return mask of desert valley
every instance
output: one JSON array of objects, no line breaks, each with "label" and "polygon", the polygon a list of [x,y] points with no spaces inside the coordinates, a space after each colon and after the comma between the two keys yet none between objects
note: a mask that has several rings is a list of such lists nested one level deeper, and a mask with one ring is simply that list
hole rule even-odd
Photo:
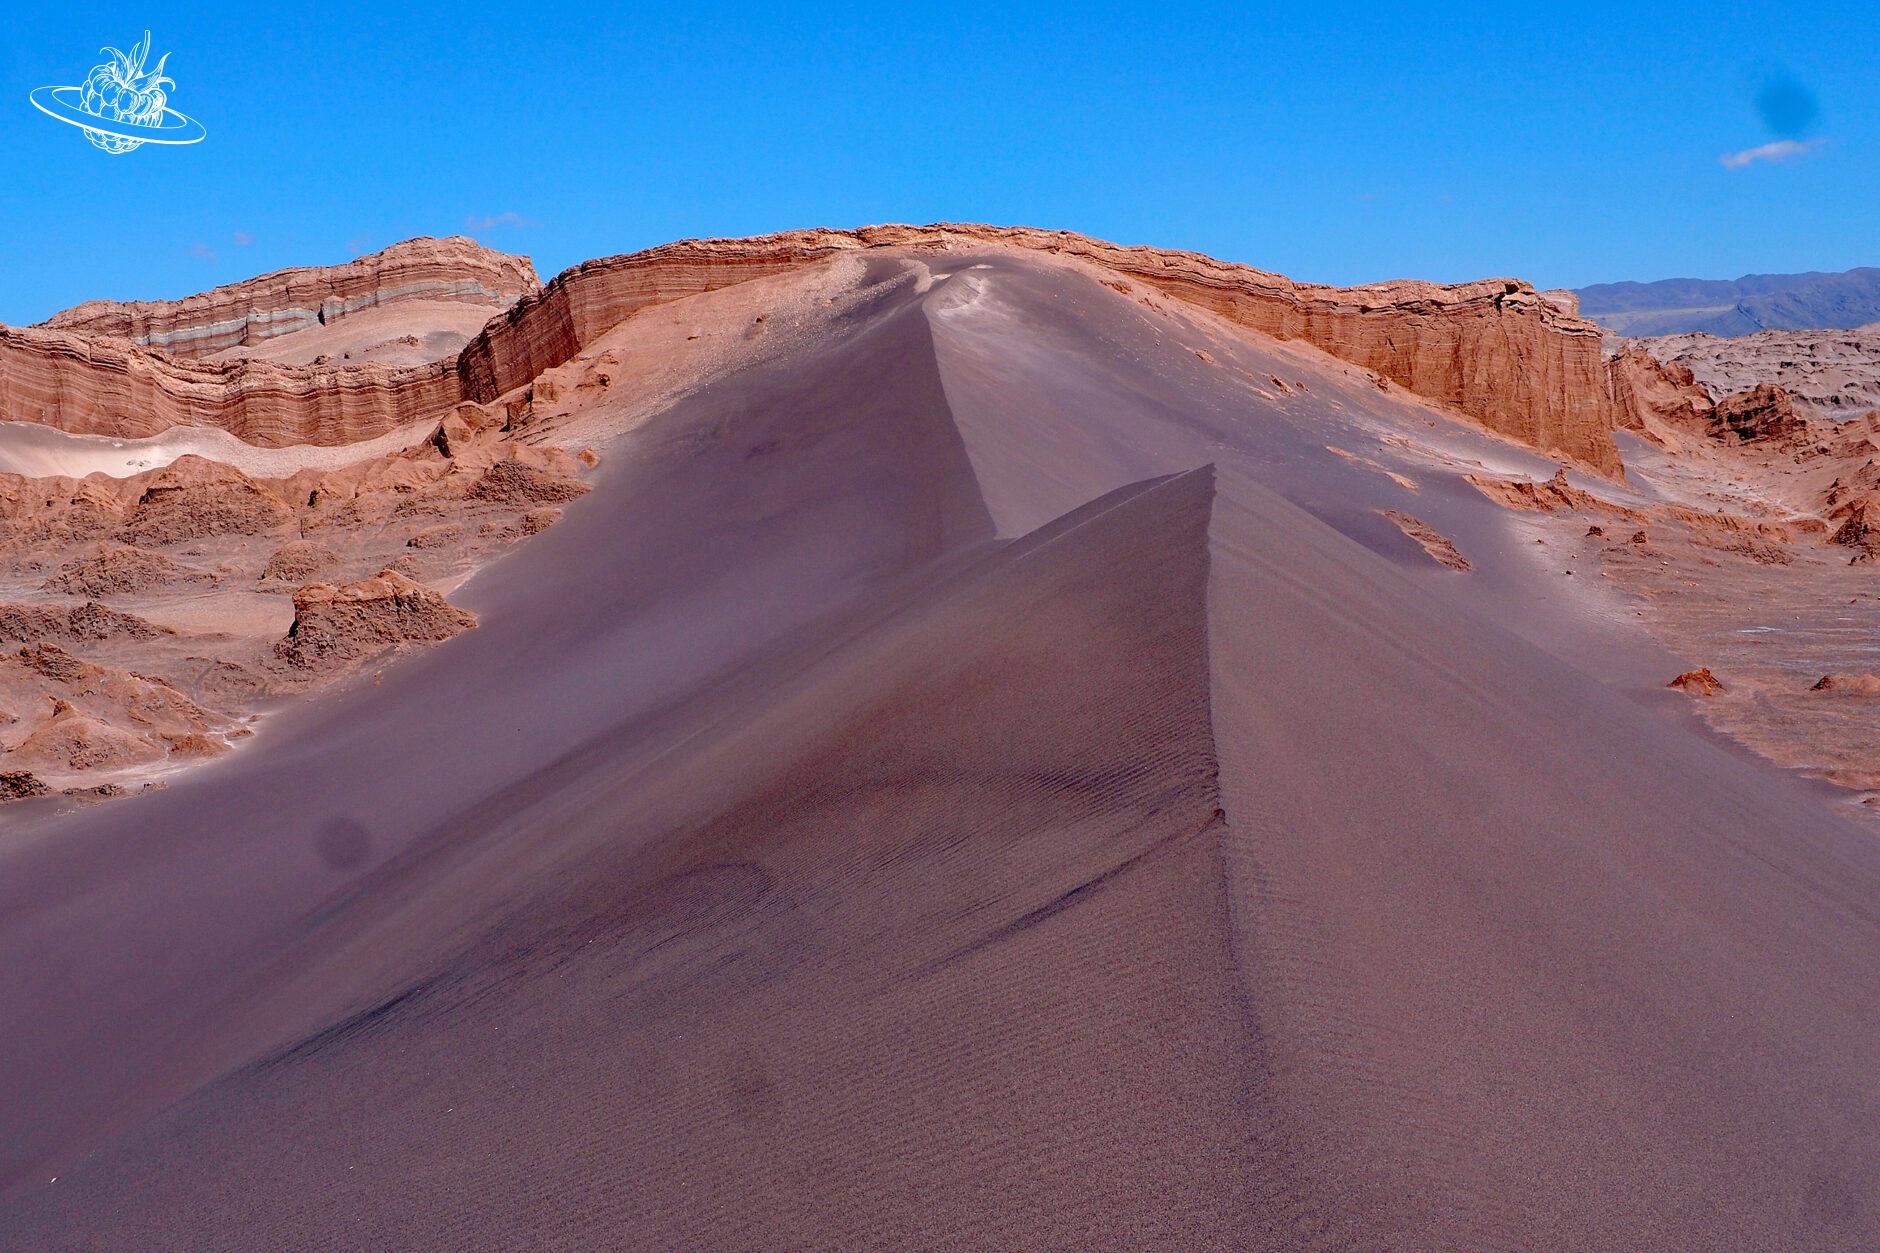
[{"label": "desert valley", "polygon": [[1880,326],[1628,337],[1518,279],[1323,287],[1189,252],[1113,245],[1064,231],[946,224],[683,241],[538,277],[530,262],[459,237],[414,239],[340,265],[286,270],[170,302],[90,302],[0,335],[0,996],[0,1246],[11,1248],[482,1247],[1257,1247],[1574,1248],[1860,1248],[1880,1242],[1880,987]]}]

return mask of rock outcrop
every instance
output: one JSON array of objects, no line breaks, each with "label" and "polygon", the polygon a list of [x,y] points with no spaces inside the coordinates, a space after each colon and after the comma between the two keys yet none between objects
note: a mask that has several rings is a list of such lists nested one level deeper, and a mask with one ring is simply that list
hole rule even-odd
[{"label": "rock outcrop", "polygon": [[1405,536],[1418,544],[1431,559],[1450,569],[1465,572],[1473,570],[1473,565],[1455,546],[1451,540],[1417,517],[1397,510],[1382,510],[1381,513],[1402,531]]},{"label": "rock outcrop", "polygon": [[224,535],[259,535],[291,525],[294,513],[283,501],[231,466],[190,455],[153,474],[118,536],[131,544],[164,545]]},{"label": "rock outcrop", "polygon": [[101,640],[146,640],[173,633],[138,616],[120,612],[94,600],[75,607],[32,605],[0,602],[0,640],[30,643],[48,639],[66,641]]},{"label": "rock outcrop", "polygon": [[137,594],[159,588],[174,588],[211,584],[217,581],[215,573],[178,562],[165,555],[130,546],[103,543],[62,566],[42,584],[43,590],[90,597]]},{"label": "rock outcrop", "polygon": [[177,426],[216,426],[254,445],[274,447],[296,444],[336,445],[357,442],[447,410],[460,399],[457,379],[448,362],[400,369],[377,365],[290,366],[255,360],[203,361],[179,359],[114,338],[98,338],[68,331],[0,326],[0,421],[38,422],[74,433],[145,439]]},{"label": "rock outcrop", "polygon": [[286,269],[174,301],[133,302],[91,301],[61,312],[40,324],[42,328],[118,339],[183,357],[198,357],[337,321],[362,309],[415,300],[455,300],[501,308],[540,287],[529,259],[491,250],[465,237],[411,239],[340,265]]},{"label": "rock outcrop", "polygon": [[1637,431],[1650,431],[1654,422],[1699,433],[1706,431],[1714,407],[1710,394],[1685,364],[1664,362],[1638,346],[1628,346],[1607,361],[1609,382],[1618,426]]},{"label": "rock outcrop", "polygon": [[1796,411],[1792,397],[1782,388],[1769,384],[1760,384],[1752,389],[1729,396],[1717,403],[1711,415],[1717,435],[1743,442],[1787,439],[1805,434],[1806,422]]},{"label": "rock outcrop", "polygon": [[260,579],[264,582],[291,583],[298,587],[310,583],[339,565],[342,558],[333,549],[316,541],[296,540],[284,544],[271,555],[261,572]]},{"label": "rock outcrop", "polygon": [[1823,675],[1809,690],[1813,692],[1819,692],[1850,696],[1867,697],[1880,696],[1880,675],[1868,673]]},{"label": "rock outcrop", "polygon": [[[8,730],[3,761],[7,768],[27,768],[52,776],[114,770],[162,761],[183,746],[199,756],[202,744],[217,752],[222,744],[208,736],[220,719],[165,682],[80,658],[44,640],[0,657],[0,696],[22,714]],[[46,712],[36,718],[25,715],[35,704]]]},{"label": "rock outcrop", "polygon": [[1720,694],[1728,689],[1707,666],[1682,673],[1670,681],[1666,686],[1697,696],[1711,696]]},{"label": "rock outcrop", "polygon": [[800,231],[741,240],[681,241],[645,252],[585,262],[516,301],[448,362],[397,370],[381,366],[287,366],[255,361],[186,361],[133,344],[139,324],[123,315],[76,310],[39,329],[0,328],[0,419],[44,422],[74,432],[146,437],[178,424],[215,425],[259,445],[352,443],[422,417],[440,417],[463,402],[489,403],[566,361],[621,321],[647,307],[867,249],[995,245],[1053,253],[1091,263],[1266,334],[1308,343],[1524,443],[1614,475],[1622,468],[1610,434],[1616,422],[1596,328],[1517,280],[1496,279],[1453,285],[1404,281],[1349,288],[1319,286],[1186,252],[1112,245],[1067,232],[965,225]]},{"label": "rock outcrop", "polygon": [[276,656],[297,670],[341,669],[402,644],[440,642],[476,625],[475,615],[451,605],[440,594],[389,568],[376,575],[345,585],[311,584],[294,595],[295,618],[287,636],[275,647]]},{"label": "rock outcrop", "polygon": [[1401,281],[1349,288],[1313,285],[1195,253],[1114,245],[1068,232],[943,224],[793,232],[744,240],[682,241],[642,253],[591,261],[565,272],[466,346],[458,361],[466,399],[487,402],[566,360],[613,325],[648,305],[783,271],[851,250],[887,247],[943,247],[990,243],[1075,257],[1144,283],[1164,293],[1276,338],[1301,340],[1478,420],[1494,431],[1611,474],[1620,470],[1598,330],[1517,280],[1494,279],[1454,285]]},{"label": "rock outcrop", "polygon": [[30,771],[8,770],[0,772],[0,803],[48,795],[52,790]]},{"label": "rock outcrop", "polygon": [[1848,418],[1880,406],[1880,322],[1851,329],[1815,330],[1769,330],[1732,339],[1703,334],[1672,335],[1632,341],[1633,345],[1670,364],[1688,368],[1715,396],[1739,392],[1765,382],[1783,387],[1808,412],[1825,418]]},{"label": "rock outcrop", "polygon": [[1637,510],[1607,501],[1571,484],[1564,468],[1559,468],[1551,479],[1541,482],[1499,479],[1471,473],[1463,477],[1487,498],[1510,509],[1545,513],[1591,511],[1631,521],[1645,521],[1645,515]]},{"label": "rock outcrop", "polygon": [[556,474],[513,460],[503,460],[490,465],[467,490],[466,498],[473,501],[509,505],[537,505],[563,503],[577,498],[590,490],[589,485],[569,476]]}]

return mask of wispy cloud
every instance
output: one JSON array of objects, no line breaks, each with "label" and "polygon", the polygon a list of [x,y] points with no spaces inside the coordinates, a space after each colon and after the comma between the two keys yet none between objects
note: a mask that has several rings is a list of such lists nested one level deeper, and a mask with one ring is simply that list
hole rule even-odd
[{"label": "wispy cloud", "polygon": [[243,230],[237,230],[233,236],[233,241],[236,246],[241,247],[246,247],[251,245],[254,241],[254,237],[250,232]]},{"label": "wispy cloud", "polygon": [[1720,156],[1721,164],[1728,169],[1741,169],[1758,162],[1782,162],[1806,155],[1821,146],[1824,141],[1821,137],[1803,141],[1784,139]]},{"label": "wispy cloud", "polygon": [[472,231],[484,231],[497,227],[527,227],[539,225],[538,221],[523,216],[513,211],[507,211],[491,216],[468,215],[465,220],[466,229]]},{"label": "wispy cloud", "polygon": [[203,261],[213,263],[218,259],[215,249],[203,242],[195,242],[190,250],[192,256]]}]

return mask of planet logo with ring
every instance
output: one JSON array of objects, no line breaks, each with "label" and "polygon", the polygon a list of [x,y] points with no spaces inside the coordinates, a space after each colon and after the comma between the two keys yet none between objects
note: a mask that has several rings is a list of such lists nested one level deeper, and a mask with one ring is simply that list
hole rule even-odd
[{"label": "planet logo with ring", "polygon": [[165,88],[176,86],[173,80],[163,74],[168,52],[149,70],[145,65],[151,46],[151,36],[149,30],[129,54],[110,46],[103,49],[112,59],[92,68],[81,86],[45,86],[31,92],[30,101],[37,109],[62,122],[80,127],[89,141],[107,154],[124,155],[147,143],[178,145],[197,143],[207,135],[201,123],[169,107]]}]

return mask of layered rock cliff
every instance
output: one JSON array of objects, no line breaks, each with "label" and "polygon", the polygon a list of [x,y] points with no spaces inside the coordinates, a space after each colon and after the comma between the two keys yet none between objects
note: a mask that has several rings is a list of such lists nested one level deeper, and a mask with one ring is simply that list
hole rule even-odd
[{"label": "layered rock cliff", "polygon": [[640,253],[591,261],[564,273],[467,346],[458,360],[466,397],[486,402],[571,357],[578,347],[643,307],[864,248],[999,244],[1077,257],[1115,271],[1265,334],[1306,342],[1476,419],[1499,433],[1611,474],[1620,470],[1598,329],[1517,280],[1495,279],[1455,285],[1402,281],[1350,288],[1314,285],[1188,252],[1113,245],[1068,232],[944,224],[792,232],[744,240],[683,241]]},{"label": "layered rock cliff", "polygon": [[135,302],[90,301],[56,314],[40,327],[124,340],[184,357],[199,357],[333,322],[364,309],[419,299],[460,301],[491,306],[493,313],[541,286],[529,259],[488,249],[465,237],[411,239],[345,264],[282,270],[173,301]]},{"label": "layered rock cliff", "polygon": [[444,364],[395,370],[384,366],[286,366],[257,361],[210,362],[179,359],[122,340],[47,329],[0,327],[0,421],[38,422],[74,433],[143,439],[177,426],[216,426],[256,445],[344,444],[370,438],[409,421],[441,413],[457,402],[458,386],[455,370]]},{"label": "layered rock cliff", "polygon": [[[1313,285],[1187,252],[1113,245],[1066,232],[964,225],[799,231],[741,240],[682,241],[643,252],[585,262],[516,301],[448,363],[408,370],[179,362],[124,341],[153,332],[127,314],[73,310],[42,329],[0,331],[0,419],[39,421],[77,432],[145,435],[179,422],[220,425],[255,443],[334,443],[369,437],[414,417],[440,414],[463,400],[489,402],[557,366],[640,309],[863,249],[995,245],[1052,253],[1087,261],[1270,336],[1303,341],[1477,420],[1491,430],[1611,475],[1622,468],[1611,435],[1617,417],[1595,327],[1516,280],[1494,279],[1456,285],[1403,281],[1349,288]],[[183,328],[180,313],[163,325]]]}]

